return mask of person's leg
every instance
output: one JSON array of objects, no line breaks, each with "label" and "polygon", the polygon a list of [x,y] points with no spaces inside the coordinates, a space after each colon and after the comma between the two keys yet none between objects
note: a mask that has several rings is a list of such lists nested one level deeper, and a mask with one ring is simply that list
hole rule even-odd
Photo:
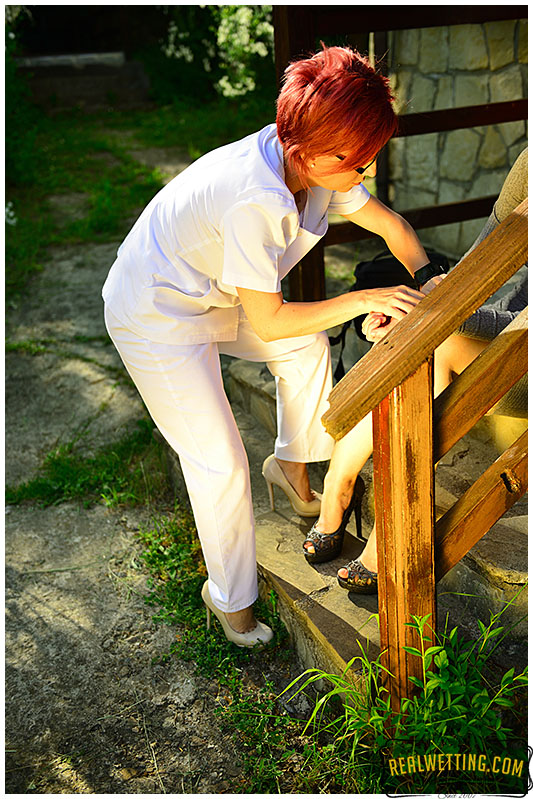
[{"label": "person's leg", "polygon": [[461,373],[488,345],[490,341],[471,338],[462,335],[454,334],[447,339],[435,350],[434,365],[434,397],[438,396],[452,381],[454,377]]},{"label": "person's leg", "polygon": [[[368,413],[354,428],[335,444],[328,471],[325,478],[320,515],[315,527],[318,532],[331,533],[339,529],[344,511],[349,505],[357,476],[372,453],[372,414]],[[311,541],[305,543],[308,553],[314,553],[315,549]]]},{"label": "person's leg", "polygon": [[169,444],[178,454],[186,483],[209,576],[209,592],[215,606],[225,612],[232,626],[239,632],[244,632],[255,624],[251,607],[257,597],[257,579],[254,526],[247,457],[228,401],[223,388],[217,345],[175,346],[146,341],[120,326],[107,314],[108,330],[154,421]]},{"label": "person's leg", "polygon": [[283,339],[271,342],[263,342],[255,333],[247,319],[241,319],[238,338],[235,342],[224,342],[219,345],[220,352],[247,360],[266,363],[276,382],[278,431],[275,446],[275,456],[289,481],[302,500],[309,501],[313,499],[309,483],[307,463],[329,460],[333,449],[333,440],[325,431],[320,419],[328,407],[328,398],[332,387],[330,354],[327,334],[320,334]]}]

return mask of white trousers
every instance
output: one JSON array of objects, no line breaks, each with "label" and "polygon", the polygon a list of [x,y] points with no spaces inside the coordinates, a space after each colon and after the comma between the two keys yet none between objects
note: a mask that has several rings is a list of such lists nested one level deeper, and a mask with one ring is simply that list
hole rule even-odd
[{"label": "white trousers", "polygon": [[227,613],[250,607],[257,598],[257,578],[254,523],[248,462],[244,447],[223,386],[219,353],[253,361],[264,361],[276,379],[278,432],[274,450],[276,456],[285,460],[304,463],[329,460],[334,442],[324,429],[320,418],[327,408],[327,399],[332,387],[330,355],[327,335],[323,333],[265,343],[255,334],[247,319],[241,319],[237,341],[191,345],[170,345],[143,339],[123,326],[106,307],[105,318],[108,332],[157,427],[179,457],[208,571],[210,594],[215,605]]}]

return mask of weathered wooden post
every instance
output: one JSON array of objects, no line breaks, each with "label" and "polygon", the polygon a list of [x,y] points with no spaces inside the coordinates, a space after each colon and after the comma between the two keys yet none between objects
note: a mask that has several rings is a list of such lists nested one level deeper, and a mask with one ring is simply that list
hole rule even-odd
[{"label": "weathered wooden post", "polygon": [[401,697],[413,695],[415,688],[408,676],[422,677],[422,659],[404,650],[405,645],[422,649],[422,644],[414,630],[406,625],[415,616],[430,616],[424,631],[430,640],[423,648],[434,645],[432,630],[436,627],[436,612],[434,558],[434,476],[432,430],[432,359],[422,363],[415,373],[402,382],[373,410],[374,446],[374,483],[377,532],[379,607],[381,647],[385,652],[383,663],[393,676],[384,680],[391,693],[392,707],[398,710]]}]

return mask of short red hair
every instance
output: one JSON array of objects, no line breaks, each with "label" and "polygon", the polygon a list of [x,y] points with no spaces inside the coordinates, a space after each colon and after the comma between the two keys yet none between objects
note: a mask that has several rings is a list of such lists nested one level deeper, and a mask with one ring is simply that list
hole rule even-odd
[{"label": "short red hair", "polygon": [[307,173],[306,164],[315,157],[342,154],[346,156],[335,171],[346,171],[367,165],[397,130],[397,119],[392,106],[392,96],[387,78],[378,74],[367,59],[351,48],[334,46],[328,47],[322,44],[323,49],[311,57],[293,62],[285,70],[282,88],[277,101],[277,130],[288,164],[303,179]]}]

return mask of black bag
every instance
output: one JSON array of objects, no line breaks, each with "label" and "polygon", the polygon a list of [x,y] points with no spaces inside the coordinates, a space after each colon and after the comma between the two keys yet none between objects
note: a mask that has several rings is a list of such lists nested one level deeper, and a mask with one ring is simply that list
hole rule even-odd
[{"label": "black bag", "polygon": [[[359,262],[354,269],[355,282],[349,287],[350,291],[401,285],[417,288],[417,284],[407,268],[387,250],[378,254],[370,260]],[[343,354],[347,330],[353,324],[359,339],[367,341],[362,331],[362,324],[366,316],[364,314],[344,323],[339,335],[329,337],[330,345],[341,343],[341,347],[338,363],[334,373],[334,381],[338,382],[344,375]],[[426,249],[426,253],[431,261],[441,265],[447,272],[450,265],[448,259],[445,255]]]}]

